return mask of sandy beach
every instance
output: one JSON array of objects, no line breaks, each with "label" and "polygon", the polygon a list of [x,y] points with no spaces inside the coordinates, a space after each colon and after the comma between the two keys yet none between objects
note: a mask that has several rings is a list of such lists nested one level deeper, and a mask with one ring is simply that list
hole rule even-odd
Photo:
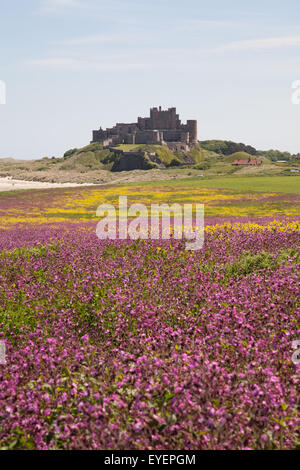
[{"label": "sandy beach", "polygon": [[24,190],[29,189],[45,189],[54,188],[75,187],[88,186],[92,186],[95,184],[87,183],[82,184],[74,183],[54,183],[46,182],[30,181],[20,180],[14,179],[10,177],[2,177],[0,180],[0,191]]}]

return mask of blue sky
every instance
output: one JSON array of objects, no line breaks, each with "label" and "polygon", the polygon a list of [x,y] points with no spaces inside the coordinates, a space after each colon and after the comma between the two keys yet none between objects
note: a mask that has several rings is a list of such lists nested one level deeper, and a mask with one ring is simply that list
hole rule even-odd
[{"label": "blue sky", "polygon": [[91,139],[91,129],[111,126],[118,122],[134,122],[137,116],[147,116],[151,106],[176,107],[182,119],[198,119],[199,140],[224,139],[247,143],[261,149],[276,148],[300,153],[299,127],[300,123],[300,106],[291,104],[292,83],[300,78],[300,0],[254,0],[250,2],[213,0],[57,0],[0,0],[0,79],[7,84],[7,105],[0,105],[0,157],[35,158],[46,156],[61,156],[67,149],[86,145]]}]

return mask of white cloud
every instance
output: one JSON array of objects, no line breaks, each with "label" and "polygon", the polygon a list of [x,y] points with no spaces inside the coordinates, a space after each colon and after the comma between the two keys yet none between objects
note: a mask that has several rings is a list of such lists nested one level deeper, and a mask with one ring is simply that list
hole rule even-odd
[{"label": "white cloud", "polygon": [[241,26],[241,23],[230,21],[214,20],[190,19],[186,19],[178,22],[175,26],[176,31],[196,31],[206,29],[210,29],[231,28],[237,26]]},{"label": "white cloud", "polygon": [[128,5],[127,0],[117,1],[119,0],[104,0],[100,1],[98,0],[94,1],[90,0],[40,0],[40,7],[33,13],[38,14],[54,14],[72,10],[75,11],[84,11],[93,16],[93,18],[98,17],[102,21],[106,20],[112,23],[120,24],[135,25],[141,24],[139,20],[135,19],[131,16],[129,17],[125,15],[128,9]]},{"label": "white cloud", "polygon": [[[91,35],[56,41],[55,44],[66,46],[76,46],[98,44],[126,44],[131,43],[136,44],[137,42],[147,41],[153,44],[153,35],[159,34],[159,31],[155,29],[155,24],[151,30],[152,31],[146,31],[135,28],[135,32],[126,32],[114,34],[108,33]],[[166,25],[164,29],[163,34],[167,35],[185,31],[191,32],[209,28],[215,29],[216,28],[226,28],[235,26],[235,23],[231,22],[212,20],[196,20],[191,19],[189,20],[184,20],[180,21],[176,24]],[[127,20],[123,19],[124,23]]]},{"label": "white cloud", "polygon": [[136,41],[137,37],[136,36],[130,36],[122,34],[101,34],[97,35],[94,35],[70,39],[56,42],[61,45],[72,46],[82,45],[97,44],[120,44],[118,43],[124,44],[124,42],[132,41]]},{"label": "white cloud", "polygon": [[51,56],[46,56],[31,60],[27,60],[26,63],[31,66],[46,68],[70,70],[74,69],[81,70],[93,69],[104,70],[117,70],[140,69],[163,68],[189,66],[191,67],[198,66],[198,60],[194,60],[200,57],[205,51],[196,49],[192,51],[185,48],[161,48],[163,47],[130,48],[126,48],[116,50],[112,52],[107,51],[102,53],[97,53],[93,54],[88,50],[85,52],[77,48],[70,53],[66,51],[57,51]]},{"label": "white cloud", "polygon": [[155,64],[146,62],[136,61],[132,60],[119,61],[114,57],[115,60],[111,60],[110,58],[98,58],[85,60],[81,59],[55,57],[51,58],[37,59],[26,62],[30,65],[46,68],[70,70],[86,70],[90,69],[99,70],[121,70],[138,69],[153,68]]},{"label": "white cloud", "polygon": [[41,9],[42,12],[53,12],[66,8],[74,8],[81,7],[85,6],[83,2],[78,0],[44,0]]},{"label": "white cloud", "polygon": [[224,45],[216,48],[215,51],[235,51],[260,50],[273,49],[277,48],[286,47],[300,46],[300,36],[287,36],[283,37],[262,38],[249,40],[243,40],[230,43]]},{"label": "white cloud", "polygon": [[37,66],[53,68],[62,68],[67,69],[74,68],[78,68],[78,66],[81,66],[83,61],[71,58],[64,58],[52,57],[54,58],[37,59],[29,61],[28,62],[29,64]]},{"label": "white cloud", "polygon": [[[125,47],[112,50],[109,54],[108,48],[103,48],[103,55],[99,53],[100,48],[96,48],[98,52],[91,54],[92,47],[82,48],[76,47],[71,50],[66,47],[62,50],[58,50],[51,55],[33,60],[27,61],[27,64],[40,67],[68,70],[85,70],[89,69],[100,70],[119,70],[142,69],[159,68],[163,69],[168,68],[184,67],[197,68],[201,66],[201,60],[209,60],[216,53],[228,51],[228,52],[253,50],[253,51],[271,49],[285,47],[300,46],[300,36],[279,37],[237,41],[216,47],[198,48],[176,47],[172,48],[162,47],[152,47],[128,48],[126,45],[131,42],[135,42],[136,38],[133,34],[106,33],[86,36],[56,42],[56,44],[67,46],[88,46],[92,44],[117,44],[124,45]],[[147,32],[143,38],[144,42],[148,39]]]},{"label": "white cloud", "polygon": [[67,7],[72,6],[70,7],[76,6],[81,3],[76,0],[47,0],[48,4],[55,6],[63,6],[61,7],[69,6]]}]

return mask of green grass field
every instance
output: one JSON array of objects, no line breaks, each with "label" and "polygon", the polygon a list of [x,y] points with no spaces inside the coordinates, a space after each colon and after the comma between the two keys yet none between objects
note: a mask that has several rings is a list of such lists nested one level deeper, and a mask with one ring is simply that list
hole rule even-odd
[{"label": "green grass field", "polygon": [[[300,176],[252,176],[249,175],[245,176],[236,176],[212,178],[199,178],[176,179],[165,181],[141,182],[138,183],[139,185],[164,186],[181,186],[195,188],[210,188],[229,189],[242,192],[256,191],[261,192],[274,192],[285,193],[300,194]],[[136,185],[137,183],[128,183],[128,185]]]}]

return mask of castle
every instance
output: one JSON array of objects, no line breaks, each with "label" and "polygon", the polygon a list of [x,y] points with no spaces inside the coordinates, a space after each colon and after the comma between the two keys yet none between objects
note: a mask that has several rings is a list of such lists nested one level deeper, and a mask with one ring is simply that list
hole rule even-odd
[{"label": "castle", "polygon": [[187,120],[187,124],[182,124],[178,114],[176,114],[176,108],[170,108],[167,110],[162,110],[160,105],[159,110],[157,107],[150,109],[150,117],[143,118],[139,116],[136,123],[117,123],[113,128],[94,130],[92,143],[97,142],[102,142],[104,148],[121,144],[148,144],[165,145],[172,151],[185,152],[190,150],[197,142],[197,120]]}]

